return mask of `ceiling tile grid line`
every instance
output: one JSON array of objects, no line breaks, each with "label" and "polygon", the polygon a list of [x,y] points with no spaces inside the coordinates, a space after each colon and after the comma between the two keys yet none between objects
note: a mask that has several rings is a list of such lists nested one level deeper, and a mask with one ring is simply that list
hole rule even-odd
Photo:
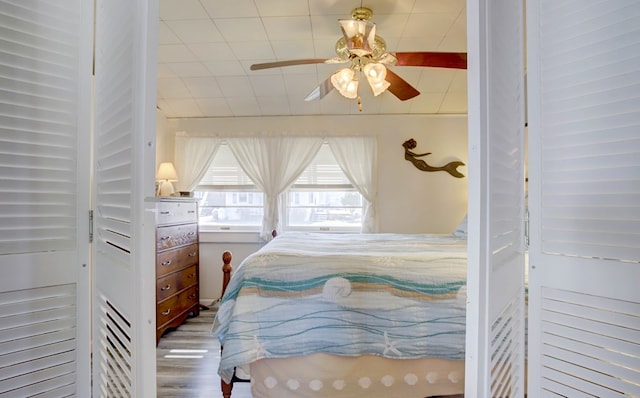
[{"label": "ceiling tile grid line", "polygon": [[326,64],[291,66],[254,71],[250,71],[251,64],[296,59],[336,57],[335,44],[342,36],[338,19],[349,19],[353,9],[361,5],[374,11],[371,19],[376,25],[376,33],[386,41],[388,51],[425,51],[466,52],[466,12],[464,0],[382,0],[360,1],[310,0],[305,1],[269,0],[160,0],[160,15],[158,61],[158,107],[167,118],[347,114],[411,114],[466,113],[466,70],[408,66],[390,66],[391,70],[421,92],[417,97],[402,102],[388,91],[374,97],[367,86],[361,83],[358,93],[362,98],[363,110],[359,111],[355,100],[344,98],[335,89],[320,100],[305,102],[304,98],[319,84],[345,64]]}]

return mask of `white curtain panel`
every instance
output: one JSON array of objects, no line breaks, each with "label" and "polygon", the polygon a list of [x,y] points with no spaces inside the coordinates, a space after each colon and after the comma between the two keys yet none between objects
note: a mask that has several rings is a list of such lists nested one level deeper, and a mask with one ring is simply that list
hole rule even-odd
[{"label": "white curtain panel", "polygon": [[264,211],[261,236],[265,240],[271,239],[273,230],[277,231],[279,224],[280,194],[286,190],[298,177],[314,158],[323,142],[322,137],[303,137],[279,136],[277,137],[240,137],[227,139],[230,148],[243,170],[260,189],[265,195]]},{"label": "white curtain panel", "polygon": [[377,188],[376,183],[377,179],[375,175],[377,154],[375,137],[371,136],[361,136],[357,137],[329,137],[328,142],[336,160],[347,177],[365,199],[363,216],[362,229],[362,233],[370,233],[377,232],[375,199],[377,195]]},{"label": "white curtain panel", "polygon": [[191,137],[178,133],[175,139],[175,145],[174,158],[177,176],[179,180],[176,185],[180,191],[190,191],[194,189],[205,175],[219,148],[222,140],[214,137]]}]

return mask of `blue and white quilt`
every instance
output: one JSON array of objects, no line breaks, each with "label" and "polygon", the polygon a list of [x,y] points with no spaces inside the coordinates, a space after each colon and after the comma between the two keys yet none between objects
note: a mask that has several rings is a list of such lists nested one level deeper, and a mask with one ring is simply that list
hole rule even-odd
[{"label": "blue and white quilt", "polygon": [[464,359],[465,335],[466,269],[467,260],[466,239],[450,235],[284,233],[244,260],[237,268],[226,290],[213,325],[213,332],[224,346],[218,374],[228,383],[235,368],[263,358],[283,358],[320,352],[345,356],[376,355],[391,358],[414,358],[435,357],[451,359]]}]

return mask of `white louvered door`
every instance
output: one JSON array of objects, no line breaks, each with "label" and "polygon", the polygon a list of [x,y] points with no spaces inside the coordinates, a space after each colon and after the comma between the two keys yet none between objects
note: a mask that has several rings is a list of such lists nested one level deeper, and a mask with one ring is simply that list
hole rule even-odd
[{"label": "white louvered door", "polygon": [[90,319],[89,168],[91,69],[93,4],[78,0],[38,1],[0,0],[0,397],[23,397],[44,394],[48,396],[90,396]]},{"label": "white louvered door", "polygon": [[531,217],[530,276],[529,396],[608,397],[640,397],[640,2],[633,0],[596,1],[592,0],[527,0],[529,102],[529,200]]},{"label": "white louvered door", "polygon": [[525,338],[524,329],[524,173],[524,53],[523,2],[510,0],[472,0],[467,2],[468,47],[469,143],[469,192],[467,336],[465,390],[468,397],[523,397],[525,392],[524,371]]},{"label": "white louvered door", "polygon": [[158,10],[157,1],[99,0],[96,4],[94,154],[94,219],[93,352],[93,397],[155,397],[155,302],[153,246],[147,247],[144,237],[144,197],[154,196],[155,134],[155,93]]}]

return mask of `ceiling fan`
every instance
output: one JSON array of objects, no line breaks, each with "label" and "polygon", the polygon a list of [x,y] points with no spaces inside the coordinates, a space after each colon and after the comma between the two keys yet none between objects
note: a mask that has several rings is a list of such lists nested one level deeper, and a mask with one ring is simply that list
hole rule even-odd
[{"label": "ceiling fan", "polygon": [[375,96],[387,90],[403,102],[420,94],[418,90],[388,68],[388,66],[413,66],[467,69],[467,54],[456,52],[387,52],[385,40],[376,34],[375,23],[371,22],[372,10],[365,7],[359,7],[352,10],[351,19],[343,19],[339,20],[343,36],[337,42],[335,48],[337,57],[326,59],[321,58],[289,60],[255,64],[251,65],[250,70],[257,70],[288,66],[325,63],[330,64],[351,64],[334,73],[316,87],[305,99],[307,101],[323,99],[334,87],[345,97],[353,99],[357,98],[361,111],[362,107],[358,91],[359,74],[364,74]]}]

